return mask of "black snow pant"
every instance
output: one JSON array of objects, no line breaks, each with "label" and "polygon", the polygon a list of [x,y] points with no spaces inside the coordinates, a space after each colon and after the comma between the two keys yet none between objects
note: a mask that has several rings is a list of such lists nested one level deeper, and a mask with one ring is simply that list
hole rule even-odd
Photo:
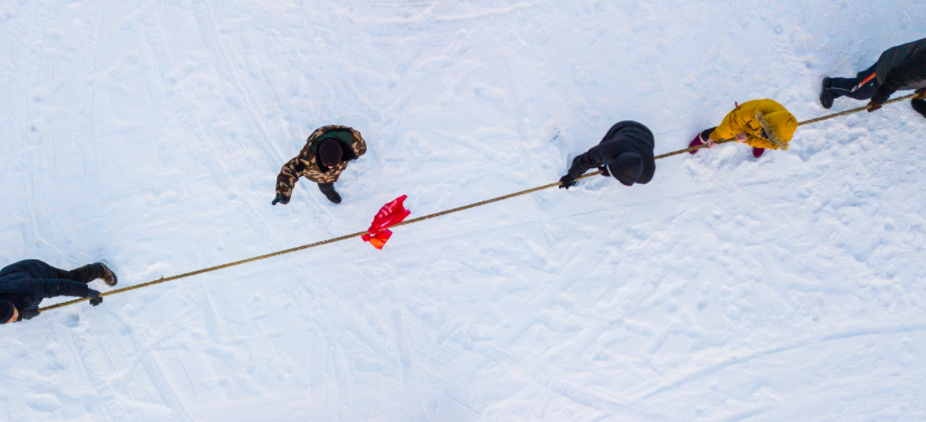
[{"label": "black snow pant", "polygon": [[327,196],[329,194],[335,190],[334,187],[334,182],[329,182],[331,183],[318,183],[318,186],[321,192]]},{"label": "black snow pant", "polygon": [[844,96],[860,100],[866,100],[872,98],[880,85],[875,76],[875,64],[869,68],[857,74],[856,78],[832,78],[829,86],[825,89],[833,94],[834,98],[838,98]]},{"label": "black snow pant", "polygon": [[104,275],[104,267],[98,263],[90,264],[69,271],[56,268],[49,265],[50,268],[56,272],[58,278],[85,283],[85,284],[97,279],[102,279]]},{"label": "black snow pant", "polygon": [[83,283],[87,283],[99,278],[103,278],[104,273],[104,269],[103,265],[99,263],[89,264],[69,271],[60,269],[52,266],[42,261],[34,259],[29,259],[18,262],[12,265],[20,270],[24,271],[33,278],[44,279],[64,279]]}]

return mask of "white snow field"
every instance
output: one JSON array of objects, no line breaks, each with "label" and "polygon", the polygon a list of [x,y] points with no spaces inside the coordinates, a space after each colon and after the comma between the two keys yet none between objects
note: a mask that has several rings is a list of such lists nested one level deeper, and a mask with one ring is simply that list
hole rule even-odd
[{"label": "white snow field", "polygon": [[[770,151],[758,161],[740,144],[659,161],[653,182],[629,188],[598,176],[571,190],[553,189],[397,229],[382,252],[356,239],[112,296],[96,309],[85,303],[47,312],[30,321],[0,327],[0,421],[926,421],[926,120],[902,103],[799,129],[788,152]],[[697,131],[717,124],[736,102],[773,97],[803,120],[827,114],[817,101],[823,75],[854,76],[889,47],[925,37],[926,2],[919,0],[780,1],[398,0],[137,0],[107,1],[8,0],[0,4],[0,266],[32,257],[68,269],[103,259],[117,270],[123,287],[364,230],[383,204],[405,193],[412,218],[557,181],[574,156],[596,144],[614,122],[637,119],[654,130],[657,154],[684,148]],[[310,181],[301,180],[289,205],[271,206],[276,175],[316,126],[350,124],[366,137],[370,151],[345,172],[336,186],[345,202],[333,206]],[[832,112],[865,104],[839,98]]]}]

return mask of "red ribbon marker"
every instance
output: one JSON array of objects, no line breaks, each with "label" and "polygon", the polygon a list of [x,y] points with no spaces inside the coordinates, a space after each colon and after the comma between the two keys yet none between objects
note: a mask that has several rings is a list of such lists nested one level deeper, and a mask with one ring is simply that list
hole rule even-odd
[{"label": "red ribbon marker", "polygon": [[372,244],[376,249],[381,250],[393,233],[388,228],[403,221],[410,215],[410,211],[404,208],[404,204],[407,194],[402,196],[384,205],[376,215],[373,222],[368,230],[368,233],[361,236],[364,241]]}]

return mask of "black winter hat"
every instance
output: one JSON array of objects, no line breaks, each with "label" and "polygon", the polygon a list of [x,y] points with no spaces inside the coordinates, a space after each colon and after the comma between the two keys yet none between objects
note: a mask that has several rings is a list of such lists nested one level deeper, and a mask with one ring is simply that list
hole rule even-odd
[{"label": "black winter hat", "polygon": [[318,155],[322,164],[327,167],[333,167],[338,165],[342,161],[343,155],[343,150],[340,143],[333,139],[329,139],[322,141],[318,148]]},{"label": "black winter hat", "polygon": [[11,301],[7,300],[0,300],[0,324],[6,323],[13,317],[14,313],[15,305]]},{"label": "black winter hat", "polygon": [[629,152],[625,152],[612,162],[608,164],[611,174],[621,183],[626,186],[631,186],[639,180],[643,172],[643,160],[642,156],[636,153]]}]

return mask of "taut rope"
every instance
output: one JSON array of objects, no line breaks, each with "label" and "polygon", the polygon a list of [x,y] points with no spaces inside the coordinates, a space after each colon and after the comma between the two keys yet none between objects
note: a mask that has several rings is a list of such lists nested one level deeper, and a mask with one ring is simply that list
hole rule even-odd
[{"label": "taut rope", "polygon": [[[154,285],[249,263],[299,251],[337,242],[360,236],[368,232],[363,231],[284,250],[207,268],[174,276],[159,279],[136,285],[117,289],[103,293],[99,296],[109,296]],[[411,224],[478,207],[562,185],[561,182],[557,182],[456,208],[408,220],[393,226],[397,227]],[[799,126],[811,124],[858,112],[868,110],[867,106],[848,110],[801,122]],[[82,298],[44,307],[39,309],[40,312],[67,306],[89,300],[91,298]],[[656,156],[653,159],[661,159],[703,148],[707,145],[700,145]],[[918,94],[913,94],[890,100],[884,103],[885,105],[913,98]],[[603,172],[599,171],[583,175],[575,180],[579,180],[599,175]],[[735,141],[732,139],[725,139],[715,143],[720,144]]]}]

